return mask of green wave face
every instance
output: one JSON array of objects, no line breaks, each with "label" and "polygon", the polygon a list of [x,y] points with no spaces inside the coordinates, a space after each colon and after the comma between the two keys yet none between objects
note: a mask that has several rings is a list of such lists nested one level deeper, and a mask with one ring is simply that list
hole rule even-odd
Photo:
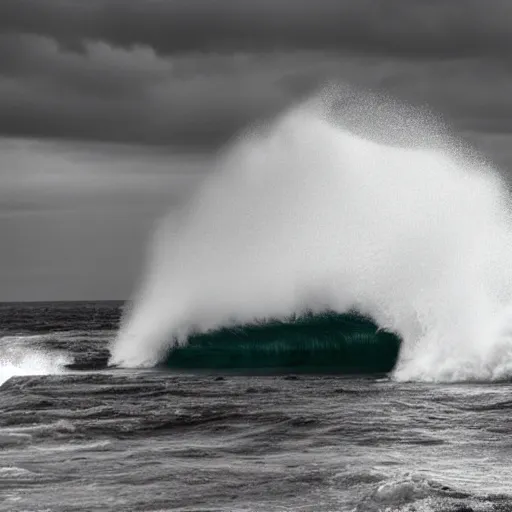
[{"label": "green wave face", "polygon": [[222,328],[209,332],[190,335],[187,345],[176,345],[170,349],[165,364],[168,368],[179,369],[196,369],[250,371],[289,371],[307,373],[386,373],[392,370],[397,360],[400,344],[399,338],[394,334],[378,330],[377,326],[369,320],[353,314],[324,313],[319,315],[309,314],[280,321],[274,320]]}]

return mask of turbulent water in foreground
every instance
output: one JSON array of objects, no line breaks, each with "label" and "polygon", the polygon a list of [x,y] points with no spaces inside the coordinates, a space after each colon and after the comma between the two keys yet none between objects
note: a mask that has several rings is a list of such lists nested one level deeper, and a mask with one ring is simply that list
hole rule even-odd
[{"label": "turbulent water in foreground", "polygon": [[121,303],[4,304],[0,306],[0,492],[0,511],[167,511],[358,511],[512,511],[511,383],[494,383],[437,385],[394,382],[381,375],[355,377],[300,375],[248,376],[150,370],[101,370],[108,358],[107,348],[115,336],[120,314]]}]

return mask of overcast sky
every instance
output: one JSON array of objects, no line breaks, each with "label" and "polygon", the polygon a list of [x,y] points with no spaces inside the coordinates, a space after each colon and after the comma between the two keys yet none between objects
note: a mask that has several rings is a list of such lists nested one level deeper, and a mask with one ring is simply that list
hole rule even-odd
[{"label": "overcast sky", "polygon": [[208,172],[211,155],[247,123],[275,113],[331,79],[376,91],[382,91],[414,104],[426,105],[441,114],[457,135],[468,140],[495,162],[505,174],[512,173],[512,2],[508,0],[21,0],[0,0],[0,300],[29,300],[127,298],[140,269],[143,252],[152,222],[168,208],[183,203]]}]

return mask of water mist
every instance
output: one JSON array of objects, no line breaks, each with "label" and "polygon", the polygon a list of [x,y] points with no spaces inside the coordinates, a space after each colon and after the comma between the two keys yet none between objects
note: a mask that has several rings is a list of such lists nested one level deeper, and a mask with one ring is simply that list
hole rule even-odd
[{"label": "water mist", "polygon": [[360,100],[358,129],[354,129],[354,117],[346,118],[333,112],[332,90],[328,99],[325,95],[286,112],[266,129],[246,133],[212,164],[212,174],[185,210],[162,220],[156,229],[144,278],[112,348],[112,363],[128,366],[151,366],[163,358],[173,339],[184,344],[191,330],[206,330],[232,323],[244,323],[269,317],[278,318],[308,310],[345,312],[353,308],[373,319],[380,326],[398,334],[403,341],[394,377],[401,380],[497,379],[512,375],[512,337],[507,332],[512,292],[512,273],[509,268],[512,252],[512,233],[507,194],[496,172],[445,139],[443,143],[425,144],[420,119],[405,123],[399,144],[377,142],[372,126],[394,126],[393,116],[376,108],[376,102]]}]

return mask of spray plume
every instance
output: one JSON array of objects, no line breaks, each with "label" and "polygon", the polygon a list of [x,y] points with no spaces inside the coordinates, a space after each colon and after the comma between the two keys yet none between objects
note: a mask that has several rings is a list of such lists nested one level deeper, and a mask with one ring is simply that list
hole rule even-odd
[{"label": "spray plume", "polygon": [[217,158],[211,176],[184,211],[164,217],[155,231],[145,274],[112,348],[112,363],[128,366],[151,366],[163,358],[173,340],[184,343],[192,330],[203,331],[234,323],[245,323],[266,318],[282,318],[299,312],[332,310],[341,313],[354,309],[374,320],[379,326],[399,334],[403,342],[394,377],[401,380],[430,380],[499,379],[512,374],[512,338],[507,332],[512,294],[512,271],[508,268],[512,251],[512,233],[508,195],[496,171],[444,134],[431,118],[397,104],[331,87],[324,93],[288,111],[265,128],[246,132]]}]

